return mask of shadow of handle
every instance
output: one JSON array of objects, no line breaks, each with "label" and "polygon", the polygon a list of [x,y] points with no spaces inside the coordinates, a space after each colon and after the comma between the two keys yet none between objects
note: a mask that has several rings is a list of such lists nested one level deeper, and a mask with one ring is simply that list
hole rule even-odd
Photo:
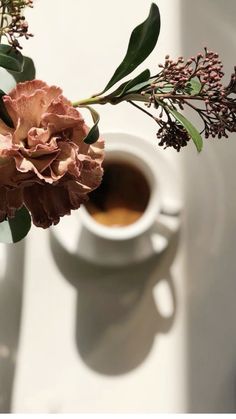
[{"label": "shadow of handle", "polygon": [[173,281],[170,275],[164,278],[155,286],[153,290],[153,294],[154,302],[158,319],[157,326],[158,324],[158,333],[167,333],[172,326],[176,315],[177,303],[175,289]]},{"label": "shadow of handle", "polygon": [[[158,272],[153,272],[153,297],[155,306],[157,321],[157,332],[165,333],[168,332],[172,325],[176,314],[177,303],[175,289],[172,277],[170,272],[170,268],[175,258],[178,246],[180,227],[180,214],[168,214],[163,211],[158,217],[155,224],[152,228],[150,238],[152,242],[153,251],[157,255],[162,255],[162,262],[158,264]],[[156,282],[156,277],[158,274],[158,279]]]}]

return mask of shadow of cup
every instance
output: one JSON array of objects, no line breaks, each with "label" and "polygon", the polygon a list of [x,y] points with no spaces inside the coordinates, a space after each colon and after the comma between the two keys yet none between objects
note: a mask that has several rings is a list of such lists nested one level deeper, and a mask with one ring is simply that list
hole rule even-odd
[{"label": "shadow of cup", "polygon": [[[123,374],[135,368],[143,362],[152,347],[154,339],[158,334],[167,333],[173,325],[177,307],[175,288],[170,272],[170,268],[175,258],[178,245],[179,232],[176,232],[170,239],[168,248],[161,254],[156,254],[144,261],[137,264],[116,267],[100,266],[87,262],[76,255],[68,253],[62,246],[55,236],[51,232],[50,239],[52,252],[57,265],[64,276],[77,290],[76,328],[75,334],[78,351],[85,364],[94,370],[102,374],[111,375]],[[164,279],[168,287],[169,299],[172,307],[170,314],[166,316],[162,314],[160,309],[156,304],[153,289]]]}]

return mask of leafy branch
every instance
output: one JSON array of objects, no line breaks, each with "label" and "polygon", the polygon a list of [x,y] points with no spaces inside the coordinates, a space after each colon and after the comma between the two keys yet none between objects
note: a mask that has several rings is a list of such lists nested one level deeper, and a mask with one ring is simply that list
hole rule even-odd
[{"label": "leafy branch", "polygon": [[[205,48],[204,53],[199,53],[196,57],[192,57],[185,61],[183,57],[173,60],[167,55],[164,64],[159,64],[159,71],[152,76],[149,69],[144,71],[134,78],[124,82],[109,94],[103,94],[124,77],[132,72],[139,64],[145,60],[155,47],[160,31],[160,14],[157,6],[152,4],[148,18],[132,32],[126,55],[122,62],[118,67],[110,81],[100,94],[91,96],[90,98],[78,101],[73,104],[74,107],[98,104],[103,105],[108,104],[117,105],[122,102],[128,102],[144,113],[149,115],[159,126],[157,137],[161,146],[174,148],[178,151],[192,139],[198,151],[202,150],[203,144],[202,133],[207,137],[228,138],[229,133],[236,131],[236,119],[235,115],[236,103],[235,97],[236,89],[236,69],[232,75],[230,82],[227,86],[223,86],[222,81],[224,74],[222,70],[222,64],[217,54]],[[198,130],[181,112],[187,107],[198,115],[202,123],[202,129]],[[147,108],[151,108],[156,111],[152,114]],[[95,142],[97,137],[93,137]]]}]

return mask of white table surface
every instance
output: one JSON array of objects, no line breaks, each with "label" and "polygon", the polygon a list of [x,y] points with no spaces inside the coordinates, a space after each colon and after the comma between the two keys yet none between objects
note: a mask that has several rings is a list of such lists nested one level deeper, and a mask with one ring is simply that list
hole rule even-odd
[{"label": "white table surface", "polygon": [[[158,257],[140,267],[121,271],[114,269],[105,273],[97,268],[85,267],[62,252],[58,257],[63,263],[59,267],[52,254],[48,233],[34,229],[28,238],[25,256],[24,289],[24,298],[20,346],[14,391],[13,408],[14,412],[143,412],[183,410],[185,405],[184,342],[184,306],[179,303],[183,297],[181,287],[183,264],[181,254],[167,257],[175,260],[166,261],[166,255],[161,264]],[[86,96],[100,89],[106,82],[126,51],[128,39],[133,27],[145,19],[151,2],[142,1],[128,2],[123,0],[118,3],[103,0],[98,2],[74,0],[67,2],[68,18],[64,1],[54,0],[47,1],[39,0],[30,14],[32,18],[31,25],[36,36],[26,44],[26,52],[35,58],[38,77],[50,83],[62,86],[66,96],[73,100]],[[101,130],[120,130],[142,135],[155,142],[156,126],[136,111],[123,104],[118,110],[110,107],[101,110]],[[162,0],[160,4],[163,20],[163,24],[159,48],[150,59],[148,64],[154,69],[165,53],[178,50],[178,26],[171,34],[168,28],[176,18],[177,5],[173,8]],[[178,302],[177,312],[169,322],[162,321],[158,311],[163,301],[168,300],[168,286],[164,280],[166,275],[168,282],[171,275]],[[175,160],[175,153],[169,153],[169,160]],[[169,305],[165,304],[163,310],[167,310]]]}]

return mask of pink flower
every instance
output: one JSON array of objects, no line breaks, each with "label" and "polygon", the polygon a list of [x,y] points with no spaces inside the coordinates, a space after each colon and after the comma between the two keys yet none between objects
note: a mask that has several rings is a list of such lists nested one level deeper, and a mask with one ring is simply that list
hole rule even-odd
[{"label": "pink flower", "polygon": [[18,84],[8,95],[3,97],[6,108],[14,124],[14,128],[10,128],[0,119],[0,221],[4,220],[6,216],[13,217],[16,210],[25,205],[31,213],[35,225],[45,228],[58,223],[60,218],[66,214],[70,214],[71,210],[79,208],[82,203],[87,200],[87,194],[100,185],[103,172],[101,165],[104,155],[104,142],[101,138],[94,144],[90,146],[83,141],[89,131],[79,111],[74,109],[69,101],[63,97],[61,89],[54,86],[50,87],[42,81],[36,80]]}]

